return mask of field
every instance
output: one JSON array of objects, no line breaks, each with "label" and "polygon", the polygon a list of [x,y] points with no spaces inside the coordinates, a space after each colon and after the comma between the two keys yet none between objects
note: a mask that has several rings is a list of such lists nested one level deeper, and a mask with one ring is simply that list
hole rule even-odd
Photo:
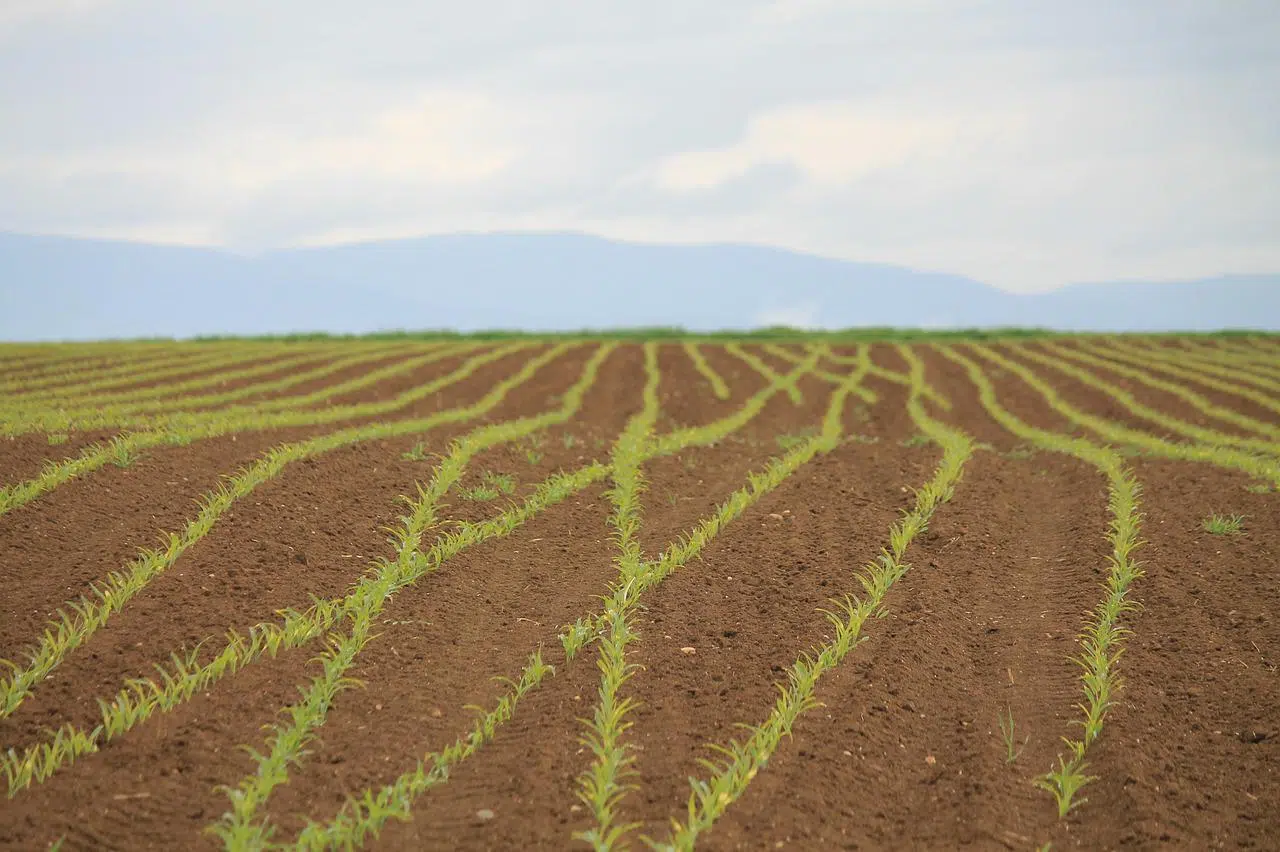
[{"label": "field", "polygon": [[827,338],[500,338],[194,341],[0,346],[0,784],[0,849],[843,849],[1277,848],[1280,824],[1280,339],[1268,336]]}]

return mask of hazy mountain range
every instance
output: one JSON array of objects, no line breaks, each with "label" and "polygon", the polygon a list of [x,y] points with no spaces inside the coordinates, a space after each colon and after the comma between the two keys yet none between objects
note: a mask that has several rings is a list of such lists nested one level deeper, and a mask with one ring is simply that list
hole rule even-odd
[{"label": "hazy mountain range", "polygon": [[964,277],[836,260],[765,247],[726,244],[698,246],[640,245],[560,232],[447,236],[240,255],[222,250],[0,233],[0,340],[33,340],[274,333],[296,331],[362,332],[391,329],[493,329],[567,330],[635,326],[681,326],[696,330],[757,327],[764,325],[952,327],[1035,326],[1074,330],[1203,330],[1241,328],[1280,330],[1280,275],[1244,276],[1176,283],[1097,283],[1072,285],[1041,295],[1015,295]]}]

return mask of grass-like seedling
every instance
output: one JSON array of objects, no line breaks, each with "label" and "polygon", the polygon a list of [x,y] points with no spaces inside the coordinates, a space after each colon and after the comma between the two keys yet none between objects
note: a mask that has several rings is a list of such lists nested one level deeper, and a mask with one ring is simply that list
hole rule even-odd
[{"label": "grass-like seedling", "polygon": [[1205,531],[1215,535],[1236,535],[1242,533],[1244,526],[1244,517],[1238,514],[1222,515],[1214,513],[1202,521],[1202,527]]},{"label": "grass-like seedling", "polygon": [[1006,762],[1010,764],[1015,762],[1029,741],[1029,735],[1025,737],[1020,744],[1017,740],[1015,722],[1011,709],[1007,708],[1004,714],[998,714],[998,724],[1005,750]]},{"label": "grass-like seedling", "polygon": [[47,436],[47,443],[50,445],[60,445],[66,443],[69,439],[69,435],[66,433],[49,433]]},{"label": "grass-like seedling", "polygon": [[811,427],[795,433],[791,433],[779,435],[775,438],[777,446],[784,452],[802,444],[813,437],[816,433],[815,429]]},{"label": "grass-like seedling", "polygon": [[419,441],[414,444],[412,448],[401,455],[403,459],[413,461],[424,461],[427,457],[426,446],[424,442]]}]

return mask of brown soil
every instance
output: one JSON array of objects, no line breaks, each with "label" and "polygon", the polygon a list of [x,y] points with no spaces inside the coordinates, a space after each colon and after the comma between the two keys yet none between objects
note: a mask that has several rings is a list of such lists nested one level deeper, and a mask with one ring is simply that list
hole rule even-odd
[{"label": "brown soil", "polygon": [[[1267,848],[1280,833],[1280,715],[1274,710],[1280,649],[1280,514],[1274,494],[1250,492],[1247,477],[1209,467],[1133,458],[1142,486],[1144,576],[1135,585],[1118,702],[1090,754],[1088,800],[1063,821],[1030,779],[1049,768],[1077,713],[1076,634],[1108,568],[1106,482],[1095,468],[1059,453],[1032,451],[985,412],[964,370],[922,346],[928,381],[952,403],[931,413],[982,441],[954,495],[907,553],[913,569],[888,593],[888,615],[865,626],[865,642],[818,684],[820,707],[803,716],[756,779],[698,844],[708,849],[949,848]],[[508,537],[475,546],[385,602],[372,638],[349,673],[363,684],[339,693],[303,757],[263,810],[286,841],[310,819],[330,820],[350,796],[381,787],[469,730],[475,705],[492,706],[536,647],[556,670],[481,750],[415,803],[409,823],[391,822],[371,845],[386,849],[565,849],[591,819],[575,793],[592,756],[580,741],[600,683],[595,644],[567,662],[557,636],[566,624],[597,611],[618,569],[603,482],[538,515]],[[643,599],[627,658],[640,666],[624,691],[639,702],[628,718],[636,773],[619,815],[656,839],[685,812],[690,778],[708,775],[698,760],[768,714],[786,667],[831,630],[817,609],[833,597],[861,591],[855,579],[940,457],[906,413],[904,386],[871,376],[877,404],[850,399],[843,414],[850,440],[802,468]],[[393,550],[387,536],[453,439],[477,427],[555,409],[594,349],[585,343],[545,367],[486,416],[424,434],[354,445],[293,465],[252,493],[69,658],[0,727],[0,750],[32,746],[62,723],[97,724],[97,702],[175,651],[205,640],[204,659],[221,647],[224,631],[275,619],[275,610],[341,594]],[[318,672],[316,643],[249,666],[9,799],[0,811],[0,848],[40,848],[62,836],[65,849],[217,848],[204,829],[229,807],[222,791],[255,770],[242,745],[264,750],[271,726]],[[0,517],[0,548],[7,569],[0,593],[0,657],[20,658],[53,609],[195,514],[194,498],[274,444],[347,427],[344,423],[313,429],[250,433],[150,451],[128,468],[103,467]],[[441,510],[439,530],[493,516],[553,473],[600,460],[641,403],[643,349],[630,342],[610,356],[571,422],[478,455]],[[799,406],[780,393],[735,436],[647,463],[641,545],[650,558],[703,518],[773,456],[818,429],[833,386],[806,376]],[[712,344],[701,351],[734,391],[719,401],[677,343],[660,346],[662,432],[727,417],[765,382],[752,368]],[[982,362],[1002,404],[1031,426],[1067,433],[1070,425],[1021,380]],[[539,349],[501,359],[460,384],[391,416],[416,417],[476,400]],[[12,483],[98,436],[76,435],[57,448],[38,435],[0,443],[0,475]],[[1079,407],[1155,434],[1159,431],[1088,388],[1040,365],[1028,364]],[[341,403],[384,400],[458,367],[464,355],[347,396]],[[1244,514],[1245,535],[1215,538],[1199,527],[1210,512]],[[1133,384],[1134,395],[1155,408],[1200,423],[1180,399]],[[1010,710],[1026,746],[1008,763],[996,719]],[[876,364],[905,374],[907,364],[891,345],[872,346]],[[514,492],[483,500],[474,489],[507,478]],[[749,349],[780,372],[791,366],[753,343]]]}]

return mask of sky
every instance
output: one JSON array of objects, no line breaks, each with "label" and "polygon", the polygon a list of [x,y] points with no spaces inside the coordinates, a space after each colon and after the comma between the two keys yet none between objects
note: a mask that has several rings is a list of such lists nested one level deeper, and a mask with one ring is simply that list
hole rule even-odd
[{"label": "sky", "polygon": [[905,0],[477,0],[441,2],[0,0],[0,230],[216,246],[243,251],[466,231],[569,230],[644,242],[743,242],[964,275],[1016,292],[1035,292],[1078,281],[1159,280],[1280,271],[1280,7],[1275,0],[1008,2]]}]

